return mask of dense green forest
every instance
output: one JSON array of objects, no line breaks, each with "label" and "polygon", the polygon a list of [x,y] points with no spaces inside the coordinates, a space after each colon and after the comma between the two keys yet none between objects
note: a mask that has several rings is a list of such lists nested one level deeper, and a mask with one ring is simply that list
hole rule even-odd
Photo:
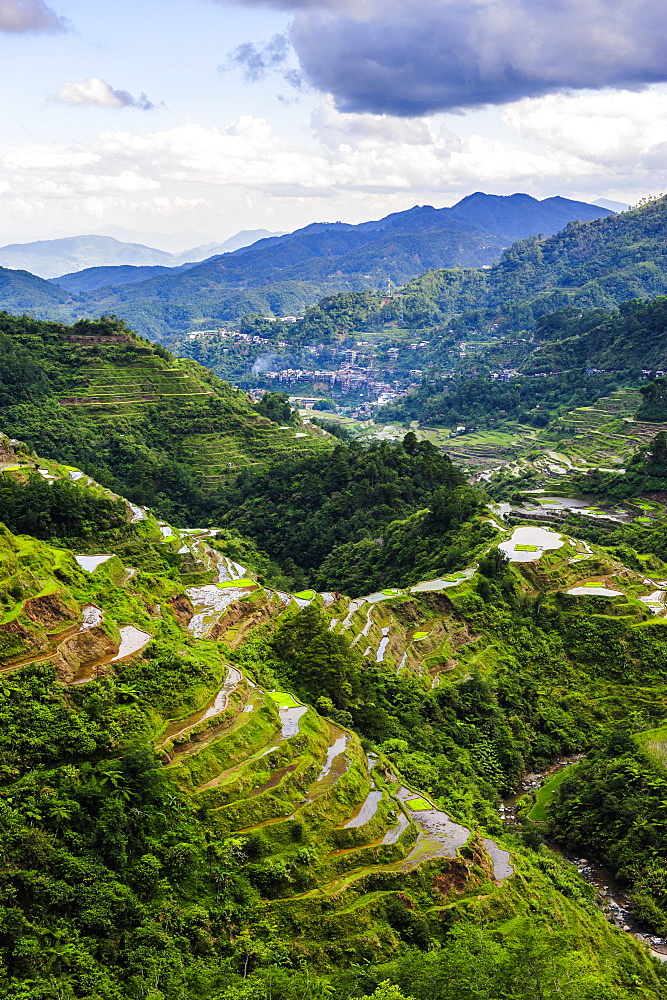
[{"label": "dense green forest", "polygon": [[661,370],[667,362],[667,297],[661,296],[650,300],[632,299],[621,303],[618,309],[611,312],[598,310],[582,313],[573,307],[544,317],[536,326],[535,338],[539,345],[527,361],[527,371],[566,371],[583,367],[604,369],[611,371],[646,370]]},{"label": "dense green forest", "polygon": [[489,525],[474,518],[484,505],[481,494],[467,486],[464,476],[432,445],[408,433],[400,445],[375,444],[367,448],[353,442],[338,444],[330,455],[284,462],[258,473],[244,471],[226,491],[218,493],[219,508],[213,511],[213,520],[249,536],[290,574],[301,571],[304,583],[315,583],[320,590],[340,590],[353,596],[385,586],[417,582],[423,577],[465,567],[478,548],[494,536]]},{"label": "dense green forest", "polygon": [[665,729],[638,735],[620,725],[611,731],[566,778],[560,786],[550,809],[550,821],[554,835],[579,851],[593,851],[596,857],[612,868],[618,877],[630,886],[634,913],[661,935],[667,933],[667,865],[664,854],[667,849],[666,817],[667,785],[664,768]]},{"label": "dense green forest", "polygon": [[667,380],[658,377],[639,389],[645,399],[636,414],[637,420],[650,421],[667,421]]}]

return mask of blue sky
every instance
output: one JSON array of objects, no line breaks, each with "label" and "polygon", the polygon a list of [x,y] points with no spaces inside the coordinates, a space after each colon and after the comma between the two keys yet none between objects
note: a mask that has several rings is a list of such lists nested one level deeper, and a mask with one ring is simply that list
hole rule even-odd
[{"label": "blue sky", "polygon": [[449,205],[476,189],[504,194],[519,190],[541,197],[558,194],[590,201],[602,196],[627,202],[664,190],[667,174],[667,88],[663,80],[664,12],[656,0],[457,0],[249,0],[235,4],[211,0],[115,0],[114,4],[73,0],[0,0],[0,34],[5,110],[0,158],[0,187],[4,209],[0,235],[3,242],[44,238],[54,232],[91,232],[110,223],[138,230],[194,230],[218,240],[246,227],[290,230],[316,220],[360,221],[419,204]]}]

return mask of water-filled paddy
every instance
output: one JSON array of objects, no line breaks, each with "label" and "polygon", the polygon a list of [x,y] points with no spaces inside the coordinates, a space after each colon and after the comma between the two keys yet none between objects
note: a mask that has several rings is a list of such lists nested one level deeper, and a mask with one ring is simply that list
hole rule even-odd
[{"label": "water-filled paddy", "polygon": [[506,554],[511,562],[523,562],[534,561],[540,558],[545,550],[554,550],[564,546],[564,540],[561,535],[548,529],[537,526],[523,526],[515,528],[511,539],[500,543],[498,548]]},{"label": "water-filled paddy", "polygon": [[165,743],[183,734],[203,722],[220,714],[226,709],[229,697],[241,681],[243,675],[235,668],[230,665],[222,686],[218,692],[203,709],[183,719],[172,722],[168,727],[163,738]]},{"label": "water-filled paddy", "polygon": [[344,825],[345,829],[362,827],[374,817],[376,813],[383,796],[382,791],[375,789],[371,789],[366,798],[355,814]]},{"label": "water-filled paddy", "polygon": [[82,607],[82,622],[79,631],[84,631],[99,626],[103,619],[103,611],[95,605],[91,604]]},{"label": "water-filled paddy", "polygon": [[118,653],[113,657],[112,662],[123,659],[139,651],[143,648],[151,641],[152,635],[139,629],[134,626],[127,626],[120,629],[120,633],[121,641]]},{"label": "water-filled paddy", "polygon": [[410,591],[414,593],[420,593],[438,591],[457,586],[463,581],[471,578],[474,574],[474,569],[472,568],[459,573],[451,574],[435,580],[424,581],[410,588]]},{"label": "water-filled paddy", "polygon": [[92,572],[100,565],[113,558],[113,554],[106,554],[104,555],[76,555],[75,558],[81,568],[88,572]]},{"label": "water-filled paddy", "polygon": [[566,592],[570,595],[577,596],[593,596],[616,597],[623,596],[622,592],[610,589],[602,584],[596,585],[583,584],[570,589]]},{"label": "water-filled paddy", "polygon": [[640,597],[639,600],[645,604],[654,614],[659,614],[665,611],[665,598],[667,595],[664,590],[658,590],[647,596]]}]

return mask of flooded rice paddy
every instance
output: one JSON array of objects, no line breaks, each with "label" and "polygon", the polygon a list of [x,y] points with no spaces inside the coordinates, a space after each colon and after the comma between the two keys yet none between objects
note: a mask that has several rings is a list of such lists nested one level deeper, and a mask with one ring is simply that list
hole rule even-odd
[{"label": "flooded rice paddy", "polygon": [[561,535],[545,528],[533,526],[522,526],[514,529],[511,539],[500,543],[497,547],[506,554],[511,562],[524,562],[535,561],[541,558],[545,550],[556,550],[564,545],[564,541]]},{"label": "flooded rice paddy", "polygon": [[227,706],[230,695],[238,686],[242,678],[241,673],[234,667],[230,666],[222,686],[217,693],[204,708],[183,719],[172,722],[167,728],[163,737],[163,742],[168,742],[182,735],[199,724],[224,712]]},{"label": "flooded rice paddy", "polygon": [[101,554],[99,555],[75,555],[75,559],[81,568],[88,572],[92,572],[100,565],[113,558],[113,554]]},{"label": "flooded rice paddy", "polygon": [[82,606],[82,622],[79,631],[85,631],[100,625],[103,619],[103,610],[92,604]]},{"label": "flooded rice paddy", "polygon": [[601,584],[597,586],[580,585],[572,588],[567,591],[568,595],[579,596],[592,596],[615,597],[620,597],[624,594],[620,591],[613,590]]},{"label": "flooded rice paddy", "polygon": [[143,649],[152,640],[152,635],[139,629],[134,626],[125,626],[119,630],[121,639],[120,647],[117,654],[113,657],[111,662],[121,660]]},{"label": "flooded rice paddy", "polygon": [[465,580],[470,579],[474,574],[474,568],[470,568],[458,573],[454,573],[445,577],[433,580],[424,581],[410,588],[411,593],[417,593],[434,592],[457,586]]}]

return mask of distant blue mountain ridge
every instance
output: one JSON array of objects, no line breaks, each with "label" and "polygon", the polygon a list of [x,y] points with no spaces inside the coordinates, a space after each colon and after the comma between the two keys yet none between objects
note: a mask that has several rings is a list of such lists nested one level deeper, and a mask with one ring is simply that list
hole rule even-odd
[{"label": "distant blue mountain ridge", "polygon": [[[420,206],[356,225],[343,223],[314,223],[285,235],[272,235],[229,252],[218,253],[198,262],[185,261],[174,267],[166,264],[164,251],[154,251],[162,258],[149,261],[119,260],[117,264],[74,269],[53,278],[52,289],[71,317],[112,313],[121,316],[143,334],[158,339],[171,332],[188,330],[205,322],[217,323],[235,319],[249,312],[280,315],[298,314],[325,294],[386,286],[388,280],[399,286],[429,269],[456,267],[489,267],[514,241],[536,235],[553,235],[575,219],[585,222],[615,214],[609,209],[556,196],[540,201],[526,194],[499,196],[475,192],[448,209]],[[52,297],[33,288],[47,312],[52,309]],[[29,290],[23,278],[19,299],[28,308]],[[0,282],[0,306],[8,300]],[[11,287],[10,272],[5,272],[4,287]],[[17,309],[14,299],[5,308]]]}]

